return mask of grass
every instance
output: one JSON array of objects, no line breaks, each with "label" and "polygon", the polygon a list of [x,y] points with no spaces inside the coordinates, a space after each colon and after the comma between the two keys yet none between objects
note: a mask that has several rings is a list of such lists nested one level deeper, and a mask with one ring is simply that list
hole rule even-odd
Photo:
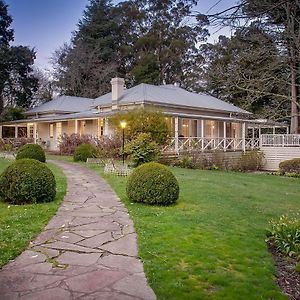
[{"label": "grass", "polygon": [[103,169],[95,165],[88,165],[106,179],[126,205],[134,222],[138,235],[139,253],[144,263],[145,271],[149,282],[159,299],[236,299],[287,299],[281,292],[275,282],[276,271],[270,254],[267,249],[265,241],[265,231],[271,218],[300,210],[299,188],[300,184],[299,179],[257,174],[251,174],[180,169],[176,167],[172,169],[180,183],[180,199],[176,205],[169,207],[155,207],[129,202],[125,194],[126,178],[103,174]]},{"label": "grass", "polygon": [[[66,192],[66,185],[67,187],[66,179],[62,171],[57,167],[52,164],[48,164],[49,167],[53,172],[55,176],[57,185],[57,194],[54,202],[49,203],[26,205],[10,205],[6,203],[0,202],[0,268],[21,253],[28,245],[30,240],[31,240],[40,233],[49,220],[55,213],[63,198]],[[0,158],[0,174],[11,162]]]}]

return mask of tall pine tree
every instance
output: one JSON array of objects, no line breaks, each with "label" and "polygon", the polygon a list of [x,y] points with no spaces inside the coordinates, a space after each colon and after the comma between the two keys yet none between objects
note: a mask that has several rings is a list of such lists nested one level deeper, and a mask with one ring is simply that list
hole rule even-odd
[{"label": "tall pine tree", "polygon": [[116,75],[125,77],[128,87],[142,82],[155,84],[172,83],[176,82],[189,89],[195,89],[195,81],[191,79],[202,59],[197,44],[206,38],[207,32],[202,26],[190,26],[188,20],[192,8],[197,2],[193,0],[178,1],[174,0],[135,0],[122,2],[115,6],[108,0],[91,0],[85,11],[72,40],[71,45],[64,45],[54,56],[55,77],[62,93],[80,96],[96,97],[110,90],[110,79]]},{"label": "tall pine tree", "polygon": [[117,34],[118,28],[112,13],[112,5],[110,0],[91,0],[85,11],[82,19],[78,25],[78,29],[75,31],[70,45],[65,45],[55,53],[53,60],[54,65],[56,82],[62,93],[77,96],[82,96],[94,98],[110,90],[110,79],[116,75],[118,71],[117,52],[118,42],[117,44],[118,36]]},{"label": "tall pine tree", "polygon": [[1,114],[5,106],[20,106],[26,108],[30,106],[33,93],[37,90],[38,82],[33,73],[33,65],[35,57],[35,50],[22,46],[12,46],[10,45],[14,38],[13,31],[11,27],[12,19],[8,13],[8,7],[3,0],[0,0],[0,114]]}]

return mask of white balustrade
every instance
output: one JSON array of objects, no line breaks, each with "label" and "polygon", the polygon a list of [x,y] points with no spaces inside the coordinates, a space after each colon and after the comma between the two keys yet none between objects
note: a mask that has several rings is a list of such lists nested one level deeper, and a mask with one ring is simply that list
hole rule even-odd
[{"label": "white balustrade", "polygon": [[259,138],[249,138],[245,139],[245,145],[242,138],[211,138],[191,137],[187,138],[181,137],[177,140],[174,138],[170,140],[169,144],[162,149],[164,151],[168,151],[175,152],[175,145],[178,145],[178,152],[197,150],[204,152],[205,151],[217,150],[228,151],[232,151],[243,150],[243,145],[247,149],[255,149],[259,148]]}]

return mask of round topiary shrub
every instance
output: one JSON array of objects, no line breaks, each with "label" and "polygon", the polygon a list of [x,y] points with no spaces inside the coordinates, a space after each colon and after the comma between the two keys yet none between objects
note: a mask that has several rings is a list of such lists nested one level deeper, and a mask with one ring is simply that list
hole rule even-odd
[{"label": "round topiary shrub", "polygon": [[96,157],[97,153],[97,151],[96,147],[90,144],[81,144],[76,148],[73,156],[73,160],[76,161],[81,161],[86,162],[88,158],[92,158]]},{"label": "round topiary shrub", "polygon": [[128,198],[132,201],[137,202],[141,202],[149,204],[153,204],[168,205],[172,204],[176,202],[179,196],[179,187],[178,182],[174,175],[167,167],[163,165],[158,163],[151,162],[142,165],[136,168],[129,177],[127,182],[126,191]]},{"label": "round topiary shrub", "polygon": [[37,160],[41,162],[45,162],[46,160],[45,153],[41,146],[36,144],[25,144],[18,150],[16,158],[17,160],[26,158],[33,159]]},{"label": "round topiary shrub", "polygon": [[54,200],[56,193],[56,182],[53,173],[45,164],[33,159],[22,159],[14,162],[9,166],[5,170],[0,176],[0,200],[14,204],[21,204],[32,203],[49,202]]}]

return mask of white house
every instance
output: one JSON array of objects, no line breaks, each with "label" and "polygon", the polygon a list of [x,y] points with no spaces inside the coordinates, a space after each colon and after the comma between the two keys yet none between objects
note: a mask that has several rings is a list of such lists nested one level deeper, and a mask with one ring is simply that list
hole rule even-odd
[{"label": "white house", "polygon": [[129,89],[125,89],[123,78],[113,78],[111,82],[112,86],[112,92],[101,96],[95,99],[91,99],[69,96],[62,96],[32,109],[26,113],[27,119],[0,124],[0,138],[14,138],[25,136],[45,145],[50,150],[58,150],[59,136],[64,133],[69,134],[87,134],[95,136],[110,135],[112,132],[109,123],[109,117],[116,112],[132,110],[137,108],[154,109],[164,113],[172,131],[172,139],[165,149],[178,152],[192,147],[201,149],[203,151],[215,149],[230,150],[243,150],[258,146],[258,140],[254,138],[254,129],[251,138],[247,138],[247,127],[254,128],[255,122],[250,120],[251,113],[233,105],[208,95],[189,92],[175,85],[162,85],[158,86],[147,84],[141,84]]}]

